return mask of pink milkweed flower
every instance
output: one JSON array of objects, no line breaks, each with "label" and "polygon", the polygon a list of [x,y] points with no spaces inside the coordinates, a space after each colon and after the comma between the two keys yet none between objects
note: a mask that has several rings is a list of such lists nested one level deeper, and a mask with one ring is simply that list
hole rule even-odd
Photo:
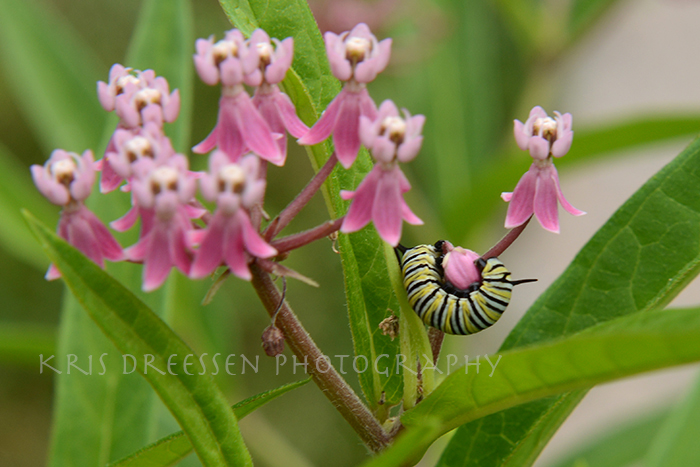
[{"label": "pink milkweed flower", "polygon": [[249,209],[262,202],[265,189],[265,181],[258,176],[259,166],[259,159],[251,155],[242,158],[238,164],[230,162],[229,158],[222,151],[215,151],[210,158],[210,171],[200,179],[201,193],[206,200],[217,203],[217,209],[206,230],[195,232],[196,242],[200,244],[189,275],[194,278],[201,278],[210,274],[224,262],[236,276],[250,281],[251,275],[248,265],[250,257],[267,258],[277,255],[277,251],[264,240],[253,226],[249,216]]},{"label": "pink milkweed flower", "polygon": [[403,198],[403,193],[410,191],[410,184],[398,166],[398,162],[407,162],[415,158],[421,146],[422,138],[420,134],[425,119],[422,115],[412,116],[405,110],[405,119],[399,118],[396,106],[390,101],[385,101],[380,108],[378,118],[374,121],[362,117],[360,127],[360,135],[364,144],[369,148],[377,163],[354,192],[340,191],[343,199],[353,199],[340,231],[344,233],[354,232],[362,228],[372,220],[381,238],[393,246],[397,245],[400,240],[403,220],[418,226],[423,223],[410,209]]},{"label": "pink milkweed flower", "polygon": [[196,188],[195,179],[189,174],[187,160],[182,154],[176,154],[168,159],[163,165],[156,166],[151,159],[143,158],[134,165],[133,194],[142,216],[143,226],[139,241],[124,251],[128,259],[144,263],[143,280],[143,291],[149,291],[156,289],[165,281],[171,268],[175,266],[185,274],[189,273],[191,262],[190,250],[187,239],[188,232],[193,229],[189,204],[193,200]]},{"label": "pink milkweed flower", "polygon": [[443,250],[445,254],[442,261],[442,267],[444,271],[445,280],[455,288],[461,290],[467,290],[472,284],[481,282],[481,275],[475,263],[481,256],[471,250],[460,247],[455,247],[449,242],[443,243]]},{"label": "pink milkweed flower", "polygon": [[175,154],[174,150],[170,141],[163,133],[161,128],[153,122],[149,122],[142,128],[128,130],[118,128],[113,135],[112,143],[106,152],[107,161],[121,180],[130,179],[133,175],[133,164],[144,158],[151,158],[157,165],[161,165],[170,157]]},{"label": "pink milkweed flower", "polygon": [[[91,192],[95,179],[95,169],[92,151],[88,150],[81,155],[56,149],[44,166],[32,165],[31,170],[34,181],[39,191],[53,203],[63,207],[57,229],[58,235],[83,253],[100,267],[104,267],[104,258],[114,261],[124,260],[122,248],[103,224],[83,203]],[[51,265],[45,276],[47,280],[54,280],[61,276],[56,266]]]},{"label": "pink milkweed flower", "polygon": [[196,40],[196,52],[194,56],[195,67],[202,81],[209,85],[222,84],[222,96],[220,100],[218,120],[214,129],[204,140],[193,148],[193,152],[203,154],[217,148],[225,152],[233,162],[237,162],[244,153],[251,151],[276,165],[283,165],[284,157],[268,124],[253,104],[243,85],[258,86],[262,83],[263,75],[260,69],[260,59],[258,48],[249,46],[240,31],[234,29],[227,32],[224,39],[215,43],[213,38]]},{"label": "pink milkweed flower", "polygon": [[306,135],[299,139],[300,144],[309,145],[318,144],[332,134],[338,159],[345,168],[349,168],[355,160],[360,147],[359,122],[361,115],[375,121],[377,114],[376,106],[366,90],[366,84],[375,79],[377,74],[385,69],[389,61],[391,50],[391,39],[386,39],[380,42],[371,33],[367,25],[361,22],[351,30],[338,35],[328,31],[324,35],[326,49],[332,72],[337,79],[347,82],[343,89],[329,105],[321,117]]},{"label": "pink milkweed flower", "polygon": [[256,49],[260,60],[257,72],[261,77],[261,84],[256,90],[253,99],[253,103],[268,124],[272,132],[281,135],[277,142],[284,161],[286,159],[287,147],[286,130],[296,138],[300,138],[307,133],[309,129],[297,116],[294,105],[289,97],[279,90],[278,84],[283,80],[292,63],[293,53],[293,38],[288,38],[282,41],[272,38],[272,43],[266,32],[261,29],[255,29],[249,41],[250,47]]},{"label": "pink milkweed flower", "polygon": [[551,157],[562,157],[569,151],[573,137],[573,131],[571,130],[572,118],[569,113],[562,115],[556,111],[554,120],[540,107],[535,106],[525,124],[515,119],[514,131],[516,142],[521,149],[529,151],[534,160],[530,168],[522,177],[512,193],[503,192],[501,196],[509,205],[505,223],[506,228],[518,227],[534,214],[544,229],[559,234],[558,203],[569,213],[576,216],[586,214],[568,203],[561,190],[557,172]]},{"label": "pink milkweed flower", "polygon": [[170,123],[177,118],[180,108],[180,102],[179,89],[170,93],[168,82],[164,77],[156,77],[154,70],[136,71],[116,63],[111,69],[109,83],[98,81],[98,96],[103,108],[108,111],[115,110],[120,119],[120,126],[124,128],[132,128],[140,126],[149,121],[153,121],[162,127],[163,121]]}]

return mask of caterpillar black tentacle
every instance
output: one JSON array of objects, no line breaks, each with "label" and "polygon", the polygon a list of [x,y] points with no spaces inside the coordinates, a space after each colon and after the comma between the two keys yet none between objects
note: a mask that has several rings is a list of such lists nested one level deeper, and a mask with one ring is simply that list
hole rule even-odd
[{"label": "caterpillar black tentacle", "polygon": [[421,245],[408,249],[402,246],[395,250],[398,258],[399,252],[403,253],[399,260],[404,278],[404,284],[408,297],[409,303],[425,324],[439,329],[446,333],[461,335],[473,334],[493,325],[501,316],[510,302],[512,289],[515,285],[538,280],[530,279],[510,281],[510,272],[498,258],[479,258],[475,264],[481,275],[481,281],[473,283],[466,290],[458,289],[445,280],[442,264],[444,241],[440,240],[433,245]]}]

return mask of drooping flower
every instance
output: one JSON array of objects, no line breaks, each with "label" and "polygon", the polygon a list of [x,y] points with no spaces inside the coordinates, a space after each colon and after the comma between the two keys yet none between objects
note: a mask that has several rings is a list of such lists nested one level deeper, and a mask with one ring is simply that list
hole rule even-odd
[{"label": "drooping flower", "polygon": [[268,124],[253,104],[243,85],[260,86],[263,78],[260,68],[260,60],[258,48],[249,46],[240,31],[234,29],[227,32],[224,39],[215,43],[213,38],[196,40],[196,52],[194,56],[195,67],[202,81],[209,85],[222,84],[222,96],[220,100],[218,121],[211,133],[200,143],[193,148],[194,152],[204,154],[216,148],[225,152],[232,162],[237,162],[244,153],[251,151],[276,165],[281,165],[285,162],[283,155]]},{"label": "drooping flower", "polygon": [[259,159],[252,155],[243,157],[238,164],[230,162],[229,158],[221,151],[215,151],[210,158],[210,171],[200,179],[201,193],[206,200],[217,203],[217,209],[210,221],[206,230],[195,232],[196,242],[200,243],[190,274],[194,278],[201,278],[210,274],[222,263],[226,264],[234,274],[243,279],[250,280],[251,274],[248,265],[251,257],[268,258],[277,254],[276,250],[266,243],[251,223],[249,211],[252,207],[262,202],[266,182],[258,177]]},{"label": "drooping flower", "polygon": [[412,116],[404,110],[405,119],[401,118],[395,105],[390,101],[385,101],[380,108],[378,118],[373,121],[363,116],[359,133],[363,142],[370,150],[377,163],[354,192],[342,191],[341,196],[345,199],[353,199],[340,230],[344,233],[357,231],[372,221],[380,236],[394,247],[400,240],[403,220],[418,226],[423,223],[410,209],[403,198],[403,193],[410,191],[410,184],[399,167],[397,162],[407,162],[415,158],[420,148],[422,140],[421,132],[425,117],[421,115]]},{"label": "drooping flower", "polygon": [[139,242],[125,250],[128,259],[144,263],[143,280],[143,291],[150,291],[156,289],[165,281],[171,268],[175,266],[185,274],[189,274],[191,263],[191,255],[187,235],[193,228],[191,220],[192,209],[189,203],[193,200],[196,188],[196,180],[189,174],[187,159],[182,154],[175,154],[162,165],[158,166],[149,158],[143,158],[134,164],[133,195],[138,206],[142,221],[142,227]]},{"label": "drooping flower", "polygon": [[548,117],[545,111],[537,105],[532,110],[528,119],[525,123],[515,120],[514,131],[516,142],[521,149],[529,151],[534,160],[528,171],[522,177],[512,193],[502,193],[502,198],[509,203],[505,224],[506,229],[516,227],[524,223],[533,213],[543,228],[559,234],[558,203],[570,214],[578,216],[585,214],[568,203],[561,190],[557,172],[551,157],[562,157],[569,151],[573,137],[573,131],[571,130],[572,118],[569,113],[562,115],[555,111],[555,118]]},{"label": "drooping flower", "polygon": [[460,247],[455,247],[450,243],[446,241],[443,245],[444,255],[442,262],[445,280],[454,287],[460,290],[467,290],[472,284],[481,282],[481,275],[474,262],[479,259],[480,255],[471,250]]},{"label": "drooping flower", "polygon": [[324,38],[332,73],[340,80],[346,82],[344,88],[329,105],[321,117],[306,135],[299,139],[300,144],[311,145],[319,143],[332,134],[338,159],[345,168],[349,168],[355,160],[360,147],[359,126],[360,117],[364,116],[375,121],[377,114],[376,106],[366,90],[366,84],[375,79],[377,74],[385,69],[389,61],[391,49],[391,39],[386,39],[380,42],[371,33],[367,25],[361,22],[351,30],[338,35],[326,31]]},{"label": "drooping flower", "polygon": [[286,157],[287,147],[286,130],[298,139],[306,134],[309,129],[298,117],[291,99],[284,93],[280,91],[278,85],[284,78],[292,63],[293,53],[293,37],[282,40],[270,39],[266,32],[261,29],[255,29],[249,41],[249,46],[256,49],[260,60],[257,72],[261,77],[261,84],[256,90],[253,99],[253,103],[268,124],[272,132],[282,135],[277,142],[283,157],[283,164]]},{"label": "drooping flower", "polygon": [[[104,267],[104,258],[117,262],[124,258],[122,248],[104,225],[82,202],[90,195],[95,179],[95,169],[92,151],[88,150],[81,155],[59,149],[54,151],[44,166],[32,165],[31,170],[34,181],[39,191],[53,203],[63,207],[57,229],[58,235],[82,252],[100,267]],[[47,281],[60,277],[60,271],[52,264],[46,275]]]}]

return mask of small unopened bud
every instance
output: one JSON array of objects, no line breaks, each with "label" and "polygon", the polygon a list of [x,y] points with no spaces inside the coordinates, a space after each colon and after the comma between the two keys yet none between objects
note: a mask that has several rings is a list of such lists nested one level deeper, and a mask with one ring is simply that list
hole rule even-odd
[{"label": "small unopened bud", "polygon": [[273,325],[271,325],[264,330],[261,337],[263,348],[267,356],[272,357],[282,354],[284,347],[284,335],[280,329]]}]

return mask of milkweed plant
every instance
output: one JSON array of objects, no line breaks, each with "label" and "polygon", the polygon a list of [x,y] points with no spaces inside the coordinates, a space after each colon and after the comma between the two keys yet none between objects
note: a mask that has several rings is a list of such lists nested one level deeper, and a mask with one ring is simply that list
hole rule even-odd
[{"label": "milkweed plant", "polygon": [[[145,435],[99,458],[99,466],[174,465],[193,451],[203,466],[251,465],[252,459],[237,421],[263,404],[307,382],[297,368],[320,388],[314,396],[328,399],[366,447],[368,466],[415,465],[438,437],[449,439],[436,465],[531,465],[545,444],[527,441],[537,436],[546,441],[591,386],[648,370],[700,360],[700,310],[661,310],[698,273],[700,262],[700,145],[694,142],[628,200],[579,253],[570,267],[539,298],[495,354],[473,356],[441,352],[446,332],[461,337],[495,326],[524,283],[536,280],[534,271],[511,269],[500,259],[528,226],[543,245],[551,235],[567,236],[559,221],[559,206],[573,217],[586,214],[567,201],[554,163],[576,148],[571,114],[536,105],[526,117],[513,111],[512,140],[519,150],[509,177],[487,177],[463,215],[487,205],[500,213],[504,236],[482,252],[458,238],[427,238],[433,216],[411,196],[412,162],[423,157],[425,117],[419,108],[406,108],[399,93],[380,103],[372,96],[373,81],[391,65],[393,39],[379,37],[363,22],[341,33],[320,33],[305,3],[251,2],[252,9],[234,7],[235,2],[221,2],[235,27],[191,42],[186,59],[202,83],[220,90],[217,119],[206,138],[188,150],[172,139],[183,103],[192,101],[191,89],[173,89],[166,74],[128,61],[114,65],[96,85],[96,98],[105,113],[113,113],[105,149],[77,147],[56,148],[43,165],[31,165],[31,175],[38,191],[61,211],[55,234],[27,211],[26,220],[52,262],[44,278],[64,281],[84,312],[121,353],[125,373],[128,362],[150,385],[183,431],[161,438]],[[231,405],[213,376],[230,372],[230,355],[198,353],[144,302],[176,280],[202,282],[209,291],[197,299],[211,302],[232,281],[249,284],[260,299],[254,313],[266,311],[270,324],[259,328],[260,350],[254,361],[245,356],[240,371],[257,371],[258,365],[293,363],[296,381]],[[295,255],[298,262],[316,262],[303,247],[318,242],[335,251],[345,278],[346,310],[323,310],[329,320],[349,320],[355,354],[345,362],[325,353],[302,323],[303,315],[320,312],[288,298],[287,289],[324,285],[322,280],[287,264]],[[267,175],[306,163],[287,150],[295,145],[306,149],[315,173],[282,210],[265,203],[278,187]],[[87,377],[109,369],[101,354],[91,356],[89,373],[78,359],[60,367],[41,354],[41,369],[68,379],[72,365]],[[297,230],[290,227],[319,191],[327,201],[328,213],[319,225]],[[54,433],[54,465],[67,465],[74,449],[56,448],[60,434]],[[114,423],[138,425],[146,421],[118,411]],[[124,206],[125,198],[131,204],[111,218],[100,205]],[[413,225],[411,238],[423,239],[415,245],[404,237],[404,224]],[[125,280],[123,272],[140,274],[140,284]],[[126,245],[116,233],[134,231]],[[141,26],[156,29],[157,14]],[[140,48],[159,47],[145,41]]]}]

